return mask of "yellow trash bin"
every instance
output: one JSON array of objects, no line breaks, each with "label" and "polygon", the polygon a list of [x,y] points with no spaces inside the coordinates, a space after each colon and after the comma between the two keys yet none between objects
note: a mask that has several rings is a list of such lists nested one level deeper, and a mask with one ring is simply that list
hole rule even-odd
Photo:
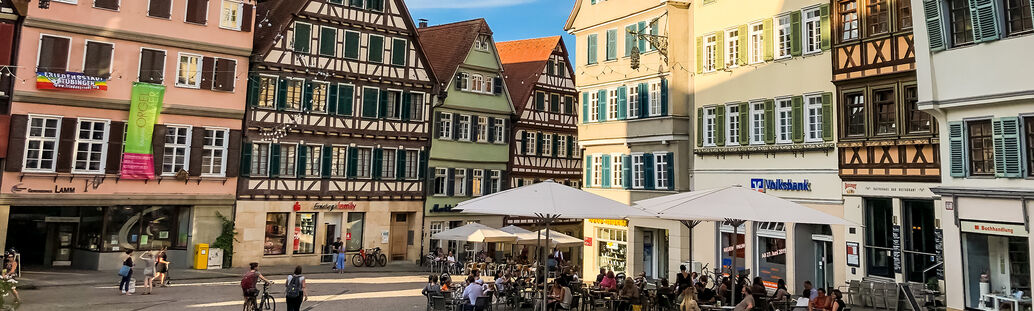
[{"label": "yellow trash bin", "polygon": [[206,270],[208,266],[209,244],[196,244],[195,249],[194,256],[195,254],[194,263],[194,268],[200,270]]}]

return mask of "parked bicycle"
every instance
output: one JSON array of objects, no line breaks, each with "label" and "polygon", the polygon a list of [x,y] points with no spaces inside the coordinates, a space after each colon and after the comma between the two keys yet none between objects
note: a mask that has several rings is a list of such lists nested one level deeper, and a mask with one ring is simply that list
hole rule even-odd
[{"label": "parked bicycle", "polygon": [[377,247],[370,249],[361,249],[358,254],[353,255],[352,260],[353,266],[360,267],[364,265],[368,267],[373,267],[377,265],[382,266],[380,267],[386,266],[387,260],[386,255],[381,252],[381,247]]},{"label": "parked bicycle", "polygon": [[274,297],[269,293],[268,288],[271,283],[263,282],[261,293],[258,297],[249,298],[249,307],[247,311],[276,311],[276,305]]}]

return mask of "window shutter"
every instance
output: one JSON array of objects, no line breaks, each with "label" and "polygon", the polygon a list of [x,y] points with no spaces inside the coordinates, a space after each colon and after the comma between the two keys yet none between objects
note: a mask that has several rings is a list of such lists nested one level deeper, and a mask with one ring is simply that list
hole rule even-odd
[{"label": "window shutter", "polygon": [[148,16],[161,18],[165,18],[167,19],[171,17],[171,0],[150,0],[148,7]]},{"label": "window shutter", "polygon": [[308,150],[307,146],[303,144],[298,144],[296,150],[296,172],[295,177],[301,178],[306,176],[307,161],[308,155]]},{"label": "window shutter", "polygon": [[379,105],[377,117],[380,118],[387,118],[388,100],[388,96],[389,90],[385,89],[380,90],[379,101],[378,105]]},{"label": "window shutter", "polygon": [[[744,102],[738,103],[739,119],[739,130],[738,143],[741,145],[749,145],[750,141],[749,139],[750,135],[749,124],[750,126],[748,103]],[[674,161],[672,158],[669,162]]]},{"label": "window shutter", "polygon": [[696,73],[703,73],[703,60],[704,56],[703,47],[703,37],[699,36],[696,39]]},{"label": "window shutter", "polygon": [[312,111],[313,103],[313,84],[311,80],[306,80],[304,83],[302,102],[302,109],[307,112]]},{"label": "window shutter", "polygon": [[667,159],[666,166],[668,174],[668,179],[667,190],[674,190],[675,183],[677,174],[675,173],[674,168],[675,157],[673,152],[667,152]]},{"label": "window shutter", "polygon": [[631,57],[632,48],[636,43],[636,36],[632,33],[636,31],[636,26],[632,25],[628,25],[630,26],[626,26],[625,31],[624,54],[625,57]]},{"label": "window shutter", "polygon": [[592,186],[592,156],[590,155],[586,155],[584,164],[585,174],[584,187],[588,188]]},{"label": "window shutter", "polygon": [[598,121],[601,122],[607,121],[606,116],[607,116],[606,112],[607,104],[607,90],[598,90],[598,97],[599,99],[597,103],[598,107]]},{"label": "window shutter", "polygon": [[716,146],[725,146],[725,135],[726,131],[725,124],[725,105],[719,105],[715,107],[716,115],[715,119],[714,138]]},{"label": "window shutter", "polygon": [[703,108],[698,106],[697,111],[697,120],[696,124],[697,138],[697,147],[703,147],[703,138],[704,134],[703,127]]},{"label": "window shutter", "polygon": [[328,115],[333,115],[337,113],[337,106],[339,101],[338,96],[339,98],[339,88],[338,84],[330,83],[328,87],[328,99],[327,104],[326,111]]},{"label": "window shutter", "polygon": [[446,195],[452,197],[450,196],[455,196],[455,187],[451,186],[455,184],[456,170],[455,168],[446,168]]},{"label": "window shutter", "polygon": [[324,145],[321,149],[321,179],[329,179],[331,176],[332,165],[333,153],[333,146],[329,145]]},{"label": "window shutter", "polygon": [[252,31],[254,15],[254,10],[255,6],[252,4],[243,4],[242,8],[241,25],[241,31],[246,32],[250,32]]},{"label": "window shutter", "polygon": [[455,80],[454,84],[455,82],[456,89],[461,90],[465,88],[463,84],[465,83],[465,75],[462,73],[456,73]]},{"label": "window shutter", "polygon": [[509,138],[509,134],[511,131],[512,124],[511,124],[510,120],[506,119],[502,119],[502,126],[503,128],[501,132],[502,136],[499,141],[504,144],[509,144],[510,142]]},{"label": "window shutter", "polygon": [[202,68],[201,75],[200,88],[206,90],[212,90],[213,88],[216,69],[216,59],[212,57],[203,57],[202,62]]},{"label": "window shutter", "polygon": [[[654,37],[658,36],[660,24],[659,23],[659,19],[654,19],[652,23],[651,21],[650,35],[654,36]],[[656,47],[652,45],[653,44],[648,42],[649,49],[652,50],[656,50]]]},{"label": "window shutter", "polygon": [[775,126],[774,99],[766,99],[764,103],[765,111],[764,129],[765,131],[764,135],[766,144],[775,144]]},{"label": "window shutter", "polygon": [[487,125],[488,136],[487,137],[488,142],[495,142],[496,138],[495,132],[496,128],[495,124],[496,118],[492,117],[488,117],[487,120],[488,124]]},{"label": "window shutter", "polygon": [[[239,176],[244,177],[250,177],[251,172],[252,154],[253,152],[251,143],[245,143],[241,145],[240,153],[241,157],[239,164]],[[227,177],[231,177],[231,170],[228,165]]]},{"label": "window shutter", "polygon": [[287,79],[282,77],[278,79],[277,86],[276,110],[280,110],[281,111],[286,109],[287,95]]},{"label": "window shutter", "polygon": [[452,114],[451,117],[451,123],[450,121],[451,129],[451,139],[454,140],[458,140],[460,131],[459,125],[461,117],[461,115],[457,114]]},{"label": "window shutter", "polygon": [[402,93],[402,106],[401,117],[403,121],[410,121],[412,116],[411,117],[412,101],[412,94],[407,91]]},{"label": "window shutter", "polygon": [[553,134],[551,142],[552,146],[551,147],[551,152],[552,150],[551,156],[554,158],[559,158],[559,138],[560,136],[556,134]]},{"label": "window shutter", "polygon": [[950,175],[953,177],[963,178],[967,176],[967,159],[968,157],[965,144],[966,134],[965,126],[963,122],[949,122],[948,126],[950,167]]},{"label": "window shutter", "polygon": [[825,51],[830,50],[831,46],[831,28],[830,19],[829,4],[822,4],[819,9],[820,13],[820,30],[821,40],[820,45],[821,49]]},{"label": "window shutter", "polygon": [[207,24],[208,0],[187,0],[186,21],[191,23],[202,24]]},{"label": "window shutter", "polygon": [[535,95],[535,110],[541,111],[545,110],[545,94],[541,92],[536,92]]},{"label": "window shutter", "polygon": [[[120,121],[112,121],[109,128],[109,136],[107,150],[107,155],[105,167],[105,174],[118,174],[120,170],[121,161],[124,142],[125,123]],[[154,158],[154,161],[160,162],[163,160],[159,158]]]},{"label": "window shutter", "polygon": [[498,95],[502,94],[503,89],[502,78],[500,77],[494,77],[493,80],[493,94]]},{"label": "window shutter", "polygon": [[932,52],[940,51],[944,50],[946,46],[945,37],[945,30],[942,22],[940,6],[941,0],[923,0],[925,20],[927,27],[929,42],[929,46]]},{"label": "window shutter", "polygon": [[795,143],[801,143],[804,141],[804,137],[803,132],[804,132],[803,123],[803,96],[793,96],[792,99],[792,107],[791,114],[792,124],[791,122],[792,130],[792,141]]},{"label": "window shutter", "polygon": [[311,25],[299,23],[295,23],[294,28],[294,34],[293,51],[301,53],[309,53],[312,40],[311,31]]},{"label": "window shutter", "polygon": [[985,42],[999,39],[999,34],[998,11],[996,7],[997,0],[969,0],[971,12],[974,40],[976,42]]},{"label": "window shutter", "polygon": [[833,117],[832,119],[833,112],[832,97],[832,93],[827,92],[822,94],[822,114],[821,118],[822,126],[821,128],[823,140],[828,142],[833,140]]},{"label": "window shutter", "polygon": [[[465,174],[465,196],[473,196],[473,175],[474,169],[464,169],[466,173]],[[452,187],[452,185],[447,185],[447,187]]]},{"label": "window shutter", "polygon": [[763,32],[762,36],[763,44],[763,56],[765,61],[770,61],[774,59],[774,37],[773,22],[772,18],[767,18],[762,22]]},{"label": "window shutter", "polygon": [[379,181],[382,177],[383,169],[383,149],[378,148],[374,148],[372,154],[372,178]]},{"label": "window shutter", "polygon": [[644,188],[648,190],[654,190],[655,185],[654,180],[654,159],[653,154],[649,153],[645,153],[643,156],[643,164],[644,170],[643,174],[644,182]]},{"label": "window shutter", "polygon": [[[230,178],[238,177],[241,174],[247,173],[250,176],[250,159],[251,147],[249,142],[246,149],[242,145],[242,134],[241,130],[230,130],[228,133],[228,140],[225,170],[225,177]],[[247,162],[243,161],[242,156],[245,149],[248,154]]]},{"label": "window shutter", "polygon": [[606,30],[606,60],[612,60],[616,59],[617,53],[616,43],[617,41],[617,30]]},{"label": "window shutter", "polygon": [[471,122],[470,141],[475,142],[477,142],[479,138],[479,117],[478,115],[472,115],[471,118]]},{"label": "window shutter", "polygon": [[543,136],[541,132],[537,132],[536,134],[535,132],[536,138],[536,146],[535,155],[539,156],[543,154],[542,150],[543,142]]},{"label": "window shutter", "polygon": [[587,64],[596,64],[597,42],[597,34],[590,34],[587,38]]},{"label": "window shutter", "polygon": [[582,122],[584,123],[588,123],[589,117],[588,119],[589,109],[589,93],[587,92],[583,92],[582,95]]},{"label": "window shutter", "polygon": [[714,56],[714,66],[715,70],[723,70],[725,67],[725,57],[726,51],[724,46],[725,32],[720,30],[715,36],[716,40]]},{"label": "window shutter", "polygon": [[336,113],[340,115],[351,116],[353,115],[354,97],[354,86],[350,85],[339,85],[338,90],[338,102],[336,110]]},{"label": "window shutter", "polygon": [[611,175],[612,171],[611,162],[611,155],[602,155],[601,160],[602,160],[601,171],[602,171],[601,178],[601,183],[603,188],[607,188],[611,187]]},{"label": "window shutter", "polygon": [[67,117],[61,119],[60,126],[60,133],[58,147],[58,152],[56,159],[55,167],[57,172],[62,172],[66,173],[71,171],[75,157],[74,156],[74,150],[76,143],[78,119]]},{"label": "window shutter", "polygon": [[258,98],[260,91],[260,76],[256,74],[251,74],[248,78],[248,88],[247,99],[249,107],[257,107],[258,102]]},{"label": "window shutter", "polygon": [[6,172],[18,172],[22,171],[25,154],[25,142],[28,129],[28,116],[20,114],[11,116],[11,121],[6,162],[4,167]]},{"label": "window shutter", "polygon": [[428,171],[428,151],[413,151],[418,153],[419,165],[418,173],[418,177],[422,179],[424,178]]},{"label": "window shutter", "polygon": [[739,47],[738,60],[737,58],[738,65],[743,66],[747,64],[748,47],[749,47],[748,37],[747,30],[747,25],[740,25],[737,33],[739,37],[738,42],[739,42],[738,49]]},{"label": "window shutter", "polygon": [[484,195],[491,194],[490,183],[491,170],[484,170],[483,172],[482,185],[482,195]]},{"label": "window shutter", "polygon": [[627,116],[627,91],[626,86],[621,86],[616,89],[617,95],[617,120],[625,120]]},{"label": "window shutter", "polygon": [[276,143],[270,144],[269,169],[269,178],[278,178],[280,171],[281,145]]},{"label": "window shutter", "polygon": [[790,16],[791,18],[791,56],[802,56],[802,44],[801,21],[801,15],[800,11],[793,11]]},{"label": "window shutter", "polygon": [[648,84],[644,82],[639,84],[638,89],[639,97],[638,95],[639,111],[639,117],[644,118],[649,116],[649,95]]},{"label": "window shutter", "polygon": [[192,133],[188,167],[188,175],[193,176],[200,176],[201,174],[202,155],[203,151],[205,129],[202,127],[192,127]]},{"label": "window shutter", "polygon": [[360,33],[351,31],[346,31],[345,36],[344,49],[345,47],[344,56],[345,58],[358,59],[359,55]]},{"label": "window shutter", "polygon": [[[640,39],[637,35],[637,44],[640,51],[642,53],[647,51],[647,40]],[[638,34],[645,34],[646,32],[646,26],[647,26],[645,21],[642,21],[638,22]]]},{"label": "window shutter", "polygon": [[660,100],[661,116],[668,116],[668,110],[669,105],[668,98],[668,83],[666,78],[662,78],[660,85]]},{"label": "window shutter", "polygon": [[403,149],[398,149],[396,153],[396,180],[406,180],[406,173],[407,169],[406,164],[407,154],[407,150]]},{"label": "window shutter", "polygon": [[506,190],[511,188],[511,181],[509,177],[508,172],[505,170],[501,170],[500,173],[500,189],[502,190]]},{"label": "window shutter", "polygon": [[1023,177],[1022,172],[1021,137],[1022,137],[1019,117],[1004,117],[993,121],[994,158],[995,166],[995,177],[1016,178]]},{"label": "window shutter", "polygon": [[631,189],[631,177],[632,175],[631,170],[632,166],[631,161],[631,156],[625,155],[620,157],[622,162],[622,187],[625,189]]}]

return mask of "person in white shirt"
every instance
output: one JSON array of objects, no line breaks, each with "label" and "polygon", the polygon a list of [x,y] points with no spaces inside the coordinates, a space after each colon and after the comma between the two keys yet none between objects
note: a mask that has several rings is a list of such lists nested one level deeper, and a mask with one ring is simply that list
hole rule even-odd
[{"label": "person in white shirt", "polygon": [[484,290],[483,286],[479,282],[480,280],[475,281],[475,278],[472,276],[468,276],[467,281],[468,285],[463,291],[461,298],[467,300],[469,300],[469,304],[464,306],[464,310],[473,310],[474,307],[478,298],[482,297]]}]

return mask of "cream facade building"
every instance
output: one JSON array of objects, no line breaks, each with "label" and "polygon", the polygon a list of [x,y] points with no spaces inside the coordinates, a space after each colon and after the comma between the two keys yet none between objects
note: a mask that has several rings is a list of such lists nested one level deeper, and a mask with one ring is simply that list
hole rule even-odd
[{"label": "cream facade building", "polygon": [[[686,1],[578,0],[565,26],[565,30],[576,36],[575,80],[582,105],[578,108],[579,120],[579,142],[583,152],[585,175],[583,189],[624,203],[691,190],[692,144],[690,140],[692,77],[690,6]],[[654,229],[629,231],[625,221],[585,220],[583,233],[585,237],[583,275],[596,275],[599,268],[608,268],[622,273],[626,268],[635,270],[638,264],[647,264],[639,269],[654,277],[671,273],[673,269],[668,263],[687,256],[686,230],[676,226]],[[669,255],[668,245],[677,246],[678,252]],[[662,39],[653,42],[649,38]]]}]

